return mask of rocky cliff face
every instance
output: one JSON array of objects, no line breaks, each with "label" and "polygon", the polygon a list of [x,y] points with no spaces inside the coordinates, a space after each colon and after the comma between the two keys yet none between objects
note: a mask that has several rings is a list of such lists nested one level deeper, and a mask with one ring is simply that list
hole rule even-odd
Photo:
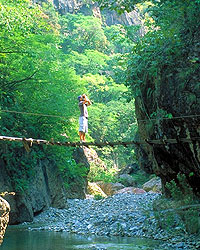
[{"label": "rocky cliff face", "polygon": [[[99,158],[95,150],[83,146],[83,147],[74,149],[74,158],[79,167],[79,172],[82,173],[78,178],[78,173],[71,177],[69,188],[66,190],[58,169],[54,163],[47,160],[38,162],[38,164],[32,170],[33,174],[29,177],[26,176],[27,186],[22,192],[18,192],[14,195],[6,196],[6,200],[9,202],[11,210],[10,213],[10,224],[16,224],[24,222],[31,222],[34,216],[50,207],[63,208],[67,208],[67,198],[75,198],[82,199],[86,198],[87,188],[87,175],[89,172],[91,165],[96,165],[101,168],[105,168],[104,163]],[[10,192],[15,191],[15,186],[12,179],[13,173],[9,172],[8,168],[6,168],[6,163],[2,158],[0,161],[0,193],[6,191]],[[19,180],[19,182],[23,182],[23,180]],[[1,206],[1,199],[0,204]]]},{"label": "rocky cliff face", "polygon": [[[66,192],[63,185],[63,182],[59,174],[57,167],[52,163],[47,161],[45,162],[40,162],[37,167],[33,170],[34,174],[28,180],[28,187],[22,192],[18,193],[14,196],[7,196],[6,199],[9,203],[11,208],[10,217],[10,224],[14,224],[21,223],[25,221],[32,221],[34,215],[38,213],[51,206],[59,208],[63,208],[67,206],[66,199]],[[0,192],[9,191],[14,191],[13,183],[10,178],[10,174],[6,168],[5,162],[2,159],[0,162]]]},{"label": "rocky cliff face", "polygon": [[[136,110],[139,126],[140,139],[168,139],[173,138],[177,140],[177,144],[171,144],[163,142],[161,145],[154,144],[150,145],[146,144],[139,150],[140,154],[140,159],[141,165],[145,171],[156,174],[161,177],[163,186],[165,192],[168,193],[165,184],[173,179],[178,182],[177,177],[178,173],[185,174],[188,185],[193,188],[194,193],[200,196],[200,185],[197,184],[200,182],[200,141],[193,140],[190,138],[200,137],[200,95],[199,86],[195,79],[190,79],[190,81],[186,83],[176,81],[175,76],[174,76],[167,80],[164,75],[155,89],[155,84],[150,82],[141,88],[142,95],[136,99]],[[161,118],[163,114],[170,113],[175,117],[181,117],[183,118],[171,119],[160,119],[149,121],[146,116],[146,113],[151,114],[155,111]],[[188,143],[184,143],[179,140],[179,138],[187,138],[192,140]],[[148,88],[152,88],[154,91],[152,95],[148,95]],[[145,113],[144,110],[144,104],[146,108]]]},{"label": "rocky cliff face", "polygon": [[137,25],[141,24],[141,21],[140,16],[137,11],[133,11],[129,13],[126,12],[121,15],[119,15],[114,11],[105,10],[101,11],[97,4],[92,1],[74,0],[31,0],[35,3],[49,2],[53,4],[60,14],[65,15],[63,14],[69,13],[73,14],[77,13],[81,13],[85,15],[92,15],[95,17],[99,18],[105,22],[108,25],[122,24],[127,25]]}]

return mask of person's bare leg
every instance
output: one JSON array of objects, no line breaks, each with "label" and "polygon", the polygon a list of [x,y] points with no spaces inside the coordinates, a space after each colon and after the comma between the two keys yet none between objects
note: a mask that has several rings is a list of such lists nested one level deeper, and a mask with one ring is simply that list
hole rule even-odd
[{"label": "person's bare leg", "polygon": [[85,139],[85,134],[86,133],[82,132],[82,140],[84,143]]},{"label": "person's bare leg", "polygon": [[85,134],[81,131],[79,131],[80,142],[81,141],[83,141],[83,134]]},{"label": "person's bare leg", "polygon": [[85,143],[86,139],[86,135],[87,134],[83,133],[83,140]]}]

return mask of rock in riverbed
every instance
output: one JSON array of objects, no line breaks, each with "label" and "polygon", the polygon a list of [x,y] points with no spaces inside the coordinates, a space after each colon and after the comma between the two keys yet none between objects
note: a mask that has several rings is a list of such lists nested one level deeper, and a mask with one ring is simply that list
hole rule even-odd
[{"label": "rock in riverbed", "polygon": [[10,207],[9,203],[4,199],[1,196],[0,198],[0,245],[2,244],[3,238],[9,221],[9,217]]}]

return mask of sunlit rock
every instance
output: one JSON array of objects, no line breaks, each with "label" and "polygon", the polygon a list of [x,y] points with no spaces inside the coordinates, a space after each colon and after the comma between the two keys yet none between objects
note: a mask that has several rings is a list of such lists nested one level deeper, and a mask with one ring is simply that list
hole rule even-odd
[{"label": "sunlit rock", "polygon": [[[126,12],[120,15],[115,11],[113,11],[105,9],[102,11],[99,7],[97,3],[92,1],[86,2],[83,0],[32,0],[33,3],[37,3],[42,4],[43,2],[47,3],[48,2],[54,5],[55,9],[61,14],[64,15],[68,13],[74,14],[79,13],[80,15],[80,13],[87,16],[93,16],[100,19],[102,21],[106,24],[110,26],[119,24],[131,26],[129,25],[140,25],[141,23],[141,18],[138,12],[138,11],[135,10],[131,12],[130,13]],[[143,35],[143,30],[142,29],[138,32]]]},{"label": "sunlit rock", "polygon": [[142,187],[143,187],[144,190],[148,192],[150,191],[158,193],[160,193],[162,189],[161,180],[159,177],[155,177],[151,179],[148,182],[144,183]]},{"label": "sunlit rock", "polygon": [[9,221],[9,217],[10,207],[9,203],[4,199],[1,196],[0,198],[0,245],[2,244],[4,235]]},{"label": "sunlit rock", "polygon": [[118,194],[126,193],[129,194],[142,194],[146,193],[146,191],[142,189],[138,188],[131,187],[128,187],[124,188],[120,190],[117,192],[115,193]]},{"label": "sunlit rock", "polygon": [[96,195],[100,195],[102,197],[107,197],[107,196],[97,184],[95,183],[88,182],[87,191],[87,193],[94,196]]},{"label": "sunlit rock", "polygon": [[120,190],[124,188],[125,186],[123,184],[119,183],[111,183],[97,182],[97,184],[103,191],[106,195],[110,196],[116,193]]},{"label": "sunlit rock", "polygon": [[80,170],[80,172],[84,172],[84,173],[81,178],[74,178],[73,183],[71,183],[69,193],[70,193],[70,197],[68,198],[75,198],[82,199],[86,198],[88,182],[87,180],[87,176],[91,168],[94,166],[103,170],[106,170],[106,167],[103,161],[99,158],[97,153],[94,149],[83,146],[75,149],[73,155],[75,161],[78,165]]}]

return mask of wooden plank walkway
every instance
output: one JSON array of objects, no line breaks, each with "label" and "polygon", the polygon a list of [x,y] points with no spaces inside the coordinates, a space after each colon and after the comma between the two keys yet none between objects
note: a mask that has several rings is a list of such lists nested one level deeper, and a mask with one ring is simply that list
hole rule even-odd
[{"label": "wooden plank walkway", "polygon": [[116,141],[110,142],[104,141],[106,142],[62,142],[51,140],[50,141],[46,140],[29,138],[12,137],[4,136],[0,136],[0,140],[3,141],[10,141],[21,142],[25,145],[30,146],[33,144],[41,145],[40,144],[61,146],[70,147],[74,147],[87,146],[85,147],[92,146],[102,147],[109,146],[114,147],[119,145],[127,147],[127,146],[132,145],[137,145],[144,144],[155,145],[153,144],[161,145],[172,144],[185,143],[198,142],[200,141],[200,137],[187,138],[171,139],[149,140],[151,139],[137,141],[131,140],[133,141]]}]

